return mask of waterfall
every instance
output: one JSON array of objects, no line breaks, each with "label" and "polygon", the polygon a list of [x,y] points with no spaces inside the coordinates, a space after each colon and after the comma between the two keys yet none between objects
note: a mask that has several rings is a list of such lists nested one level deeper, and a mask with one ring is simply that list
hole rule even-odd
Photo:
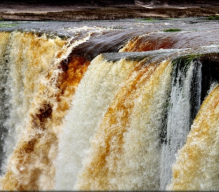
[{"label": "waterfall", "polygon": [[136,68],[118,92],[107,111],[91,142],[91,148],[83,163],[83,167],[79,174],[79,178],[74,189],[85,190],[98,190],[102,189],[119,190],[128,190],[159,189],[159,158],[160,154],[159,149],[159,131],[162,124],[162,116],[170,82],[171,65],[169,61],[165,61],[160,64],[148,63],[148,65],[144,64]]},{"label": "waterfall", "polygon": [[4,172],[3,171],[2,169],[3,169],[2,165],[5,158],[6,153],[5,155],[4,147],[6,147],[4,144],[4,138],[7,136],[8,130],[5,125],[5,121],[8,117],[9,113],[9,104],[8,106],[9,100],[8,102],[9,93],[8,95],[9,90],[7,85],[7,81],[9,72],[5,56],[6,52],[6,50],[10,35],[10,33],[1,33],[0,46],[0,90],[0,156],[1,154],[0,163],[0,173]]},{"label": "waterfall", "polygon": [[180,151],[176,162],[173,167],[173,178],[171,183],[168,187],[168,189],[177,190],[218,190],[219,187],[218,182],[218,173],[219,169],[218,160],[218,151],[219,147],[218,143],[218,121],[219,115],[218,111],[219,91],[219,86],[217,85],[209,94],[203,103],[199,112],[193,123],[191,130],[187,138],[187,142]]},{"label": "waterfall", "polygon": [[90,147],[90,141],[94,134],[109,105],[120,85],[134,68],[137,62],[133,61],[128,61],[122,60],[114,63],[112,62],[108,62],[100,55],[92,61],[85,75],[80,84],[72,102],[72,107],[66,116],[65,123],[62,136],[61,137],[56,175],[56,189],[72,190],[77,178],[77,173],[81,168],[83,159],[86,155],[87,151]]},{"label": "waterfall", "polygon": [[[219,190],[218,179],[219,168],[218,161],[218,137],[219,65],[219,46],[196,47],[175,49],[180,43],[180,39],[169,44],[167,38],[161,38],[163,32],[157,32],[145,34],[140,31],[130,31],[126,33],[124,29],[118,29],[95,27],[81,27],[68,30],[68,36],[62,36],[49,33],[19,30],[7,32],[0,32],[0,171],[0,190],[9,190],[120,190]],[[156,36],[160,42],[156,44]],[[177,39],[177,33],[173,37]]]},{"label": "waterfall", "polygon": [[[200,83],[201,79],[201,75],[200,71],[202,66],[200,62],[183,63],[182,61],[175,61],[173,71],[172,77],[173,75],[172,82],[172,88],[168,105],[167,120],[166,130],[163,131],[162,136],[164,137],[162,145],[161,170],[160,178],[161,182],[161,190],[165,190],[166,186],[170,181],[172,174],[172,169],[171,171],[172,166],[175,161],[175,156],[177,152],[185,143],[186,137],[189,132],[191,124],[190,120],[191,118],[191,107],[190,100],[196,109],[192,111],[198,112],[200,106],[201,92],[201,88]],[[197,82],[197,84],[193,85],[193,93],[196,93],[195,98],[191,101],[191,90],[193,82]]]},{"label": "waterfall", "polygon": [[4,124],[8,132],[7,136],[4,141],[6,143],[4,151],[6,155],[6,161],[10,155],[13,151],[16,144],[18,140],[20,133],[25,125],[26,115],[30,109],[30,105],[33,101],[34,95],[38,92],[39,88],[39,80],[45,77],[50,63],[51,63],[54,57],[56,52],[64,45],[64,41],[58,38],[53,40],[45,37],[47,36],[37,37],[36,35],[29,33],[14,32],[10,34],[10,39],[7,45],[6,50],[5,57],[6,62],[1,66],[6,65],[8,69],[6,86],[8,99],[7,105],[9,105],[8,114],[5,120]]},{"label": "waterfall", "polygon": [[[12,48],[16,50],[10,52],[12,61],[11,65],[12,69],[10,70],[12,86],[12,99],[11,116],[9,114],[9,131],[12,129],[12,137],[9,132],[8,137],[15,141],[18,140],[8,161],[6,174],[1,179],[1,184],[3,189],[29,190],[38,189],[53,189],[54,175],[55,170],[53,161],[56,157],[57,149],[57,138],[60,131],[60,125],[67,109],[69,108],[68,104],[74,91],[83,75],[89,63],[85,59],[78,56],[68,60],[68,70],[65,66],[65,60],[71,52],[74,47],[81,43],[85,42],[90,36],[90,32],[84,38],[74,41],[74,43],[67,44],[59,38],[51,39],[44,36],[33,35],[30,33],[24,33],[20,34],[16,32],[11,34],[12,38],[11,44],[16,43]],[[19,125],[19,115],[26,115],[23,121],[23,129],[18,131],[16,127]],[[6,137],[5,142],[9,147],[11,145]],[[18,107],[15,114],[13,108]],[[19,49],[15,49],[20,46],[23,46]],[[28,65],[33,66],[28,69]],[[27,89],[28,94],[24,94]],[[23,111],[19,111],[20,106]],[[13,39],[14,36],[19,39]],[[28,46],[34,46],[30,49]],[[15,136],[20,137],[14,139]],[[40,47],[37,50],[37,45]],[[24,53],[19,52],[24,51]],[[15,91],[14,96],[13,91]]]}]

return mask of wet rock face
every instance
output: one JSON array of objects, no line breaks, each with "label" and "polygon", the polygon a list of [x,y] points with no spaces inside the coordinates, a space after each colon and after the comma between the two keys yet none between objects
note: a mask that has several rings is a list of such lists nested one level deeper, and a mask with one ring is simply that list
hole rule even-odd
[{"label": "wet rock face", "polygon": [[219,69],[219,54],[215,53],[210,54],[204,55],[200,58],[201,63],[203,64],[202,69],[202,78],[203,76],[202,85],[202,91],[201,100],[203,101],[206,96],[208,91],[210,88],[211,84],[215,82],[218,83],[219,81],[219,75],[218,77]]}]

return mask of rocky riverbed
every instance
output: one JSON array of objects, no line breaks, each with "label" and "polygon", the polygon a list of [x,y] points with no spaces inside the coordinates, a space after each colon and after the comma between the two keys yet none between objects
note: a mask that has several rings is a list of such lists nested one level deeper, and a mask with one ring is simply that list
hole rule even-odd
[{"label": "rocky riverbed", "polygon": [[0,20],[18,20],[35,21],[46,20],[65,21],[88,20],[111,20],[115,19],[136,18],[154,17],[161,18],[174,18],[195,17],[215,15],[219,13],[219,7],[218,3],[211,1],[206,2],[202,1],[191,4],[185,1],[179,2],[174,3],[170,1],[128,1],[128,0],[121,2],[116,3],[113,1],[88,1],[92,3],[84,1],[74,3],[69,1],[64,1],[60,3],[53,4],[45,1],[44,3],[40,1],[29,1],[19,3],[11,1],[4,2],[0,2]]}]

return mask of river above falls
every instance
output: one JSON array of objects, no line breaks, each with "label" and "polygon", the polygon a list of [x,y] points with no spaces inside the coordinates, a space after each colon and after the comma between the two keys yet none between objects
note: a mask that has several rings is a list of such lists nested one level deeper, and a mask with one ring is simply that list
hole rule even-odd
[{"label": "river above falls", "polygon": [[[149,39],[150,43],[157,44],[162,44],[165,40],[165,44],[171,44],[169,45],[161,45],[156,48],[149,48],[146,50],[135,50],[138,51],[145,51],[163,48],[188,48],[193,47],[219,44],[219,38],[216,34],[219,29],[218,21],[213,20],[209,20],[203,16],[199,18],[181,18],[159,19],[152,18],[138,19],[103,20],[95,21],[77,21],[73,22],[45,21],[0,21],[0,31],[17,31],[15,30],[26,32],[46,33],[50,35],[57,35],[61,37],[71,37],[76,34],[85,32],[90,31],[99,33],[98,41],[108,41],[104,38],[110,38],[110,42],[116,41],[122,37],[126,40],[133,38],[131,37],[141,36],[145,39]],[[175,32],[164,32],[170,29],[180,29]],[[104,37],[106,32],[108,35],[108,37]]]}]

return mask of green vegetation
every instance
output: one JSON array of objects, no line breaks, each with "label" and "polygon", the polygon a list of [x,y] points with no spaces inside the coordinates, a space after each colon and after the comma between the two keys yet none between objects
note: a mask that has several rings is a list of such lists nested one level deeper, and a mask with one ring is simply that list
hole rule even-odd
[{"label": "green vegetation", "polygon": [[181,82],[182,84],[182,80],[181,78],[183,77],[178,77],[181,79],[177,79],[177,78],[179,75],[179,73],[182,73],[184,77],[185,76],[187,75],[187,72],[190,66],[191,66],[191,62],[200,57],[202,55],[200,54],[190,54],[192,55],[188,55],[180,57],[177,58],[172,61],[173,67],[172,75],[173,85],[176,85],[177,82],[181,84],[180,86],[182,85]]},{"label": "green vegetation", "polygon": [[163,30],[165,32],[177,32],[181,31],[181,29],[177,29],[172,28]]},{"label": "green vegetation", "polygon": [[[114,26],[109,28],[113,29],[125,29],[125,27],[119,26]],[[107,30],[107,27],[106,28]]]},{"label": "green vegetation", "polygon": [[185,18],[166,18],[164,19],[171,20],[179,20],[180,19],[181,20]]},{"label": "green vegetation", "polygon": [[[150,17],[146,17],[144,18],[140,18],[136,20],[138,21],[142,21],[151,22],[158,21],[173,20],[179,20],[179,18],[168,18],[156,17],[152,18]],[[180,18],[182,20],[187,18]]]},{"label": "green vegetation", "polygon": [[202,54],[195,54],[193,55],[188,55],[184,57],[185,59],[185,63],[189,63],[195,59],[199,58]]},{"label": "green vegetation", "polygon": [[175,20],[179,18],[177,18],[164,18],[167,20]]},{"label": "green vegetation", "polygon": [[10,23],[12,24],[8,23],[0,23],[0,28],[2,28],[13,27],[17,25],[17,24]]},{"label": "green vegetation", "polygon": [[180,63],[184,63],[185,65],[189,65],[193,60],[198,58],[203,55],[201,54],[190,54],[192,55],[188,55],[181,57],[177,58],[172,61],[173,65]]},{"label": "green vegetation", "polygon": [[152,21],[155,19],[149,18],[144,18],[141,20]]},{"label": "green vegetation", "polygon": [[137,20],[139,21],[143,21],[152,22],[157,20],[153,18],[152,18],[141,18]]},{"label": "green vegetation", "polygon": [[219,15],[213,15],[211,16],[210,16],[206,19],[211,20],[219,20]]}]

